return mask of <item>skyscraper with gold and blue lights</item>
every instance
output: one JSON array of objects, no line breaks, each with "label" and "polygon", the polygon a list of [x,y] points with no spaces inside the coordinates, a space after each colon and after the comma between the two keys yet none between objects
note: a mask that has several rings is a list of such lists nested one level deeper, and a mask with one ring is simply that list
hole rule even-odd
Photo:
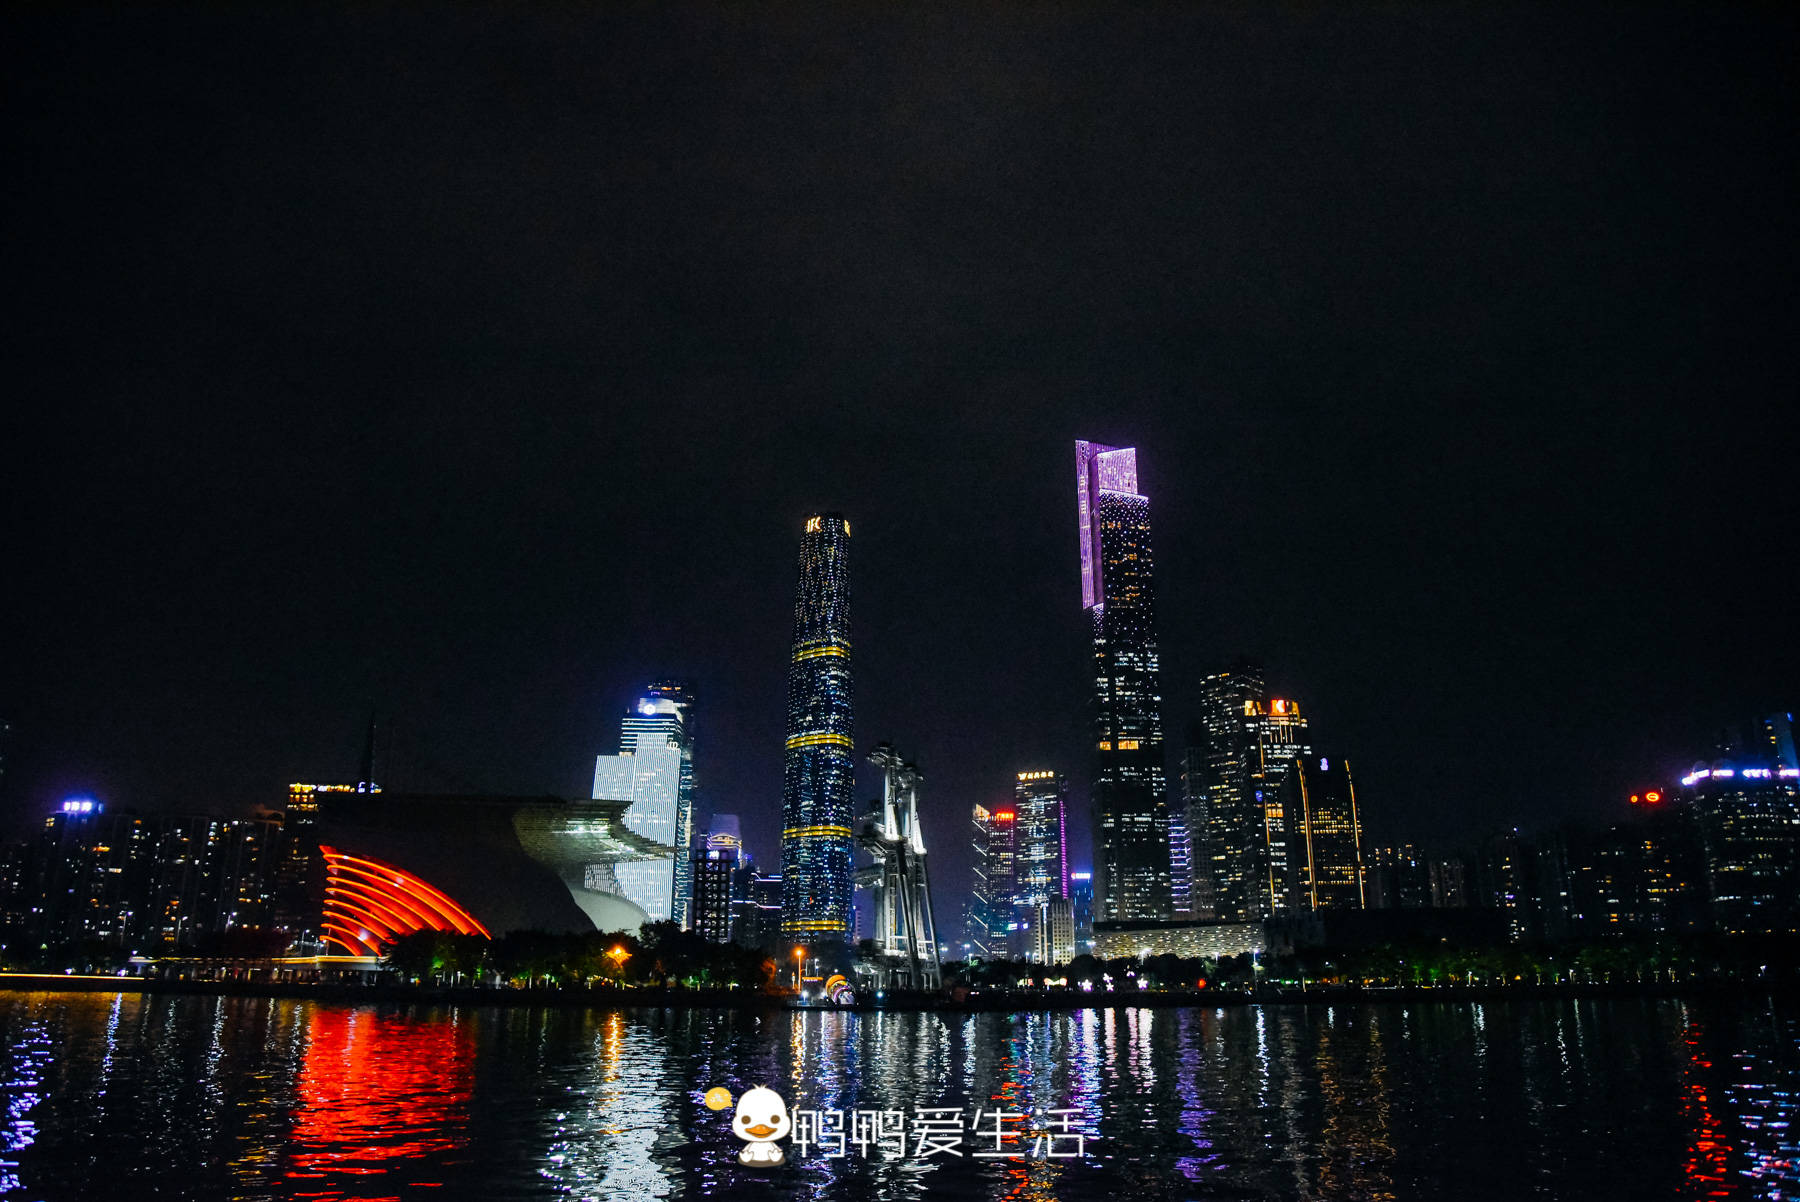
[{"label": "skyscraper with gold and blue lights", "polygon": [[853,709],[847,560],[851,527],[841,514],[825,513],[807,518],[801,542],[789,682],[784,774],[782,852],[782,934],[790,942],[852,939],[852,871]]}]

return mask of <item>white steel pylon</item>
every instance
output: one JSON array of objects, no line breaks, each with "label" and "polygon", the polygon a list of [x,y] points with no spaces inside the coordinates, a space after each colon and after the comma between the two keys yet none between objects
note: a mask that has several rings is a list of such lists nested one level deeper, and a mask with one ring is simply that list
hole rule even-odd
[{"label": "white steel pylon", "polygon": [[890,743],[881,743],[870,754],[870,761],[884,771],[881,808],[866,822],[859,841],[874,861],[863,876],[873,893],[874,938],[884,987],[935,990],[941,988],[941,970],[926,867],[926,849],[918,812],[918,788],[923,775],[914,764],[903,761]]}]

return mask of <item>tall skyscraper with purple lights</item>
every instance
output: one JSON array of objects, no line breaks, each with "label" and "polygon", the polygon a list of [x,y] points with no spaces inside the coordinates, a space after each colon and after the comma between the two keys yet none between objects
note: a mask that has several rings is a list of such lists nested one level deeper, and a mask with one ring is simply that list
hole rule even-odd
[{"label": "tall skyscraper with purple lights", "polygon": [[782,935],[790,941],[834,940],[848,942],[852,937],[852,856],[853,720],[847,559],[851,527],[841,514],[825,513],[807,518],[801,543],[789,683],[783,802]]},{"label": "tall skyscraper with purple lights", "polygon": [[1083,604],[1092,620],[1095,689],[1094,732],[1098,761],[1093,797],[1096,921],[1118,923],[1166,921],[1172,917],[1170,819],[1167,799],[1148,498],[1139,492],[1135,448],[1118,448],[1077,441],[1078,517]]}]

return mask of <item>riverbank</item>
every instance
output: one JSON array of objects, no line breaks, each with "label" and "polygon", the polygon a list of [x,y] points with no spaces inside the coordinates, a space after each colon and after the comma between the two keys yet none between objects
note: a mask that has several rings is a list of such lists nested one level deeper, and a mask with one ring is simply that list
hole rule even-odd
[{"label": "riverbank", "polygon": [[1646,997],[1691,998],[1758,996],[1800,997],[1800,985],[1754,981],[1638,982],[1495,986],[1261,988],[1257,990],[982,990],[959,999],[946,995],[888,995],[847,1006],[796,1002],[791,996],[748,991],[604,987],[585,989],[490,987],[430,987],[391,983],[360,984],[177,980],[124,976],[0,973],[0,992],[81,992],[256,997],[371,1004],[617,1008],[682,1008],[882,1011],[1041,1012],[1090,1009],[1214,1007],[1259,1004],[1322,1005],[1364,1003],[1495,1002],[1521,1000]]}]

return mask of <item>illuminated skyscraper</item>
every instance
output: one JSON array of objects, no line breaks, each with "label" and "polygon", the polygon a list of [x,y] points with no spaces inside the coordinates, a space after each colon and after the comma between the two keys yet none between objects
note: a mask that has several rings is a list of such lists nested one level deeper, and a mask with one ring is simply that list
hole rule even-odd
[{"label": "illuminated skyscraper", "polygon": [[1260,667],[1242,662],[1203,680],[1200,713],[1184,760],[1182,780],[1186,824],[1193,847],[1195,912],[1224,922],[1256,921],[1286,908],[1291,883],[1286,822],[1281,800],[1281,787],[1295,759],[1310,755],[1306,721],[1293,701],[1268,698]]},{"label": "illuminated skyscraper", "polygon": [[624,814],[625,828],[669,848],[668,854],[601,868],[592,884],[606,893],[615,890],[645,912],[651,922],[675,918],[677,863],[688,859],[687,845],[676,843],[681,807],[681,788],[684,776],[691,781],[686,735],[683,729],[683,706],[671,697],[645,693],[621,720],[620,754],[596,756],[592,797],[630,803]]},{"label": "illuminated skyscraper", "polygon": [[1017,816],[1016,874],[1013,905],[1035,912],[1045,901],[1068,896],[1066,818],[1066,777],[1049,769],[1016,773],[1014,810]]},{"label": "illuminated skyscraper", "polygon": [[1348,762],[1330,757],[1309,755],[1295,760],[1282,785],[1282,803],[1287,829],[1289,904],[1296,910],[1364,909],[1366,898],[1360,819]]},{"label": "illuminated skyscraper", "polygon": [[1018,921],[1013,901],[1017,888],[1017,815],[1015,809],[1002,807],[991,810],[978,804],[973,807],[974,845],[977,856],[973,886],[964,936],[974,955],[990,958],[1001,958],[1011,954],[1011,936],[1017,931]]},{"label": "illuminated skyscraper", "polygon": [[1076,953],[1092,952],[1094,943],[1093,921],[1094,907],[1092,873],[1072,871],[1070,875],[1070,894]]},{"label": "illuminated skyscraper", "polygon": [[1784,748],[1778,731],[1770,743],[1776,754],[1772,761],[1725,760],[1697,763],[1681,783],[1695,813],[1703,847],[1705,872],[1712,900],[1713,926],[1726,934],[1800,934],[1800,769],[1793,764],[1791,734]]},{"label": "illuminated skyscraper", "polygon": [[852,851],[853,719],[847,559],[851,526],[839,513],[808,517],[801,542],[788,696],[788,718],[784,772],[782,848],[783,936],[789,940],[851,940]]},{"label": "illuminated skyscraper", "polygon": [[1083,603],[1092,619],[1095,694],[1094,733],[1098,759],[1093,805],[1097,922],[1165,921],[1172,917],[1170,819],[1166,789],[1154,583],[1147,498],[1138,491],[1135,449],[1111,447],[1077,441],[1078,517]]},{"label": "illuminated skyscraper", "polygon": [[[673,835],[666,842],[679,849],[687,849],[693,840],[695,781],[693,763],[695,739],[694,717],[695,691],[691,683],[670,679],[652,680],[633,712],[627,713],[622,723],[621,750],[627,753],[635,750],[641,740],[674,746],[681,752]],[[692,927],[693,865],[686,855],[677,855],[675,860],[670,917],[685,929]]]}]

